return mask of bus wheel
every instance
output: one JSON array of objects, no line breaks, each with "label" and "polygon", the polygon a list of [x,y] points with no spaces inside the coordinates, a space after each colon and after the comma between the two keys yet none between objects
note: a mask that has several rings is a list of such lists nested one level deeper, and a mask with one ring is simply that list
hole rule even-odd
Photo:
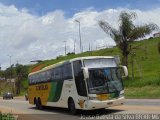
[{"label": "bus wheel", "polygon": [[69,109],[72,114],[75,115],[77,113],[77,109],[75,108],[75,104],[73,100],[74,99],[69,99],[68,106]]},{"label": "bus wheel", "polygon": [[36,108],[38,109],[42,109],[43,108],[41,102],[41,100],[40,99],[36,99]]}]

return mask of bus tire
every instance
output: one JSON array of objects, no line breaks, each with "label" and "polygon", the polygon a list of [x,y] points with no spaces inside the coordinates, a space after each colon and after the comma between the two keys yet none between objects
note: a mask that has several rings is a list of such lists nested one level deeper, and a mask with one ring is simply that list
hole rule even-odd
[{"label": "bus tire", "polygon": [[75,104],[72,98],[70,98],[68,102],[68,108],[71,113],[71,114],[75,115],[77,112],[77,108],[76,110]]},{"label": "bus tire", "polygon": [[35,105],[37,109],[39,108],[38,99],[35,99]]},{"label": "bus tire", "polygon": [[36,100],[36,101],[35,105],[36,103],[36,108],[41,110],[42,108],[43,110],[43,106],[42,106],[40,98],[39,98],[37,99]]}]

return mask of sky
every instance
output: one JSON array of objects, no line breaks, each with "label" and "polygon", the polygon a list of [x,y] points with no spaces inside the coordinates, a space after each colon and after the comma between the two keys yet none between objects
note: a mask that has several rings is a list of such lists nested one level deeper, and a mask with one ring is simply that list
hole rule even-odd
[{"label": "sky", "polygon": [[75,20],[79,20],[81,25],[81,31],[83,50],[86,51],[89,49],[89,44],[91,44],[93,49],[97,49],[111,46],[115,45],[114,41],[107,35],[103,31],[98,25],[98,21],[103,20],[107,21],[113,27],[118,28],[118,17],[121,11],[136,12],[137,14],[137,19],[133,21],[137,25],[142,25],[150,23],[156,23],[160,28],[160,0],[0,0],[0,64],[3,70],[10,66],[10,57],[11,55],[11,63],[14,64],[18,63],[23,64],[30,64],[30,61],[37,60],[53,59],[60,55],[64,55],[65,44],[64,41],[66,41],[67,52],[73,52],[74,48],[74,42],[76,47],[76,53],[80,52],[79,46],[79,42],[78,23],[75,22]]}]

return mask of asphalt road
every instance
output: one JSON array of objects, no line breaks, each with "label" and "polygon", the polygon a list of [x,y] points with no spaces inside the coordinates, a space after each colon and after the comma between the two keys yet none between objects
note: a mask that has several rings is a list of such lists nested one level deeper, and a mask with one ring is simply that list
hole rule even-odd
[{"label": "asphalt road", "polygon": [[[68,111],[67,109],[58,108],[50,107],[45,107],[44,110],[37,110],[35,107],[35,106],[28,104],[28,101],[24,101],[23,99],[5,100],[0,99],[0,111],[8,112],[13,113],[18,116],[19,119],[17,120],[60,120],[64,119],[67,120],[86,119],[113,119],[113,116],[109,116],[112,115],[120,115],[122,114],[128,116],[128,114],[134,115],[137,114],[147,115],[148,114],[159,114],[159,116],[156,116],[160,118],[160,99],[140,99],[142,100],[136,99],[126,99],[126,100],[125,104],[121,106],[117,106],[110,108],[108,108],[105,110],[85,111],[81,111],[76,115],[71,115]],[[122,119],[122,117],[124,117],[123,120],[124,119],[128,119],[124,116],[117,116],[118,118],[116,119]],[[148,118],[149,120],[152,118]],[[143,117],[145,116],[140,116]],[[153,116],[148,116],[151,117]],[[131,119],[133,118],[128,118]]]}]

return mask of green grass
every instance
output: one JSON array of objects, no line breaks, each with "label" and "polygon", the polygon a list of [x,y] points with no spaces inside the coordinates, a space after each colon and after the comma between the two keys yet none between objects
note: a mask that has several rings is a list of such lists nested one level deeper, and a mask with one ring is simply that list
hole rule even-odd
[{"label": "green grass", "polygon": [[125,90],[125,94],[126,98],[134,98],[132,99],[137,98],[144,98],[142,99],[147,98],[154,98],[152,99],[156,98],[160,98],[160,87],[156,86],[158,87],[152,86],[146,85],[148,86],[140,87],[126,87]]},{"label": "green grass", "polygon": [[[131,64],[129,64],[129,74],[130,76],[128,80],[124,80],[124,84],[126,89],[126,97],[129,98],[160,98],[160,55],[158,52],[158,50],[157,45],[160,40],[159,38],[155,38],[157,39],[146,40],[138,42],[135,42],[134,45],[142,44],[143,45],[139,47],[141,48],[135,50],[136,56],[134,57],[135,61],[134,68],[134,72],[135,76],[134,79],[131,79]],[[131,57],[130,56],[129,61],[131,61]]]},{"label": "green grass", "polygon": [[[140,46],[138,48],[134,50],[135,55],[134,58],[134,79],[131,78],[131,56],[129,56],[129,65],[128,67],[129,71],[129,75],[128,79],[124,80],[124,84],[126,91],[125,89],[126,94],[126,98],[160,98],[160,55],[158,52],[158,47],[157,49],[158,43],[159,41],[160,43],[160,38],[154,38],[154,39],[139,41],[133,43],[132,45],[133,47],[138,46]],[[68,60],[76,57],[89,56],[112,56],[119,55],[120,57],[122,56],[119,49],[116,47],[113,48],[103,49],[95,51],[89,52],[85,52],[81,54],[72,55],[64,56],[60,56],[55,59],[43,61],[41,64],[42,64],[45,66],[51,65],[64,60]],[[30,68],[30,70],[36,66],[40,64],[35,64],[37,65],[32,65]],[[23,82],[24,86],[27,86],[28,83],[27,82]]]},{"label": "green grass", "polygon": [[17,96],[23,96],[27,93],[28,85],[28,80],[23,80],[22,82],[22,86],[23,86],[19,95]]},{"label": "green grass", "polygon": [[126,79],[123,81],[126,88],[127,87],[138,87],[139,88],[147,86],[151,86],[160,87],[160,77],[156,77],[152,76],[153,77],[150,77],[146,78],[148,77],[144,78],[133,78],[135,79],[130,78]]},{"label": "green grass", "polygon": [[0,111],[0,120],[16,120],[16,118],[11,114],[2,114]]}]

